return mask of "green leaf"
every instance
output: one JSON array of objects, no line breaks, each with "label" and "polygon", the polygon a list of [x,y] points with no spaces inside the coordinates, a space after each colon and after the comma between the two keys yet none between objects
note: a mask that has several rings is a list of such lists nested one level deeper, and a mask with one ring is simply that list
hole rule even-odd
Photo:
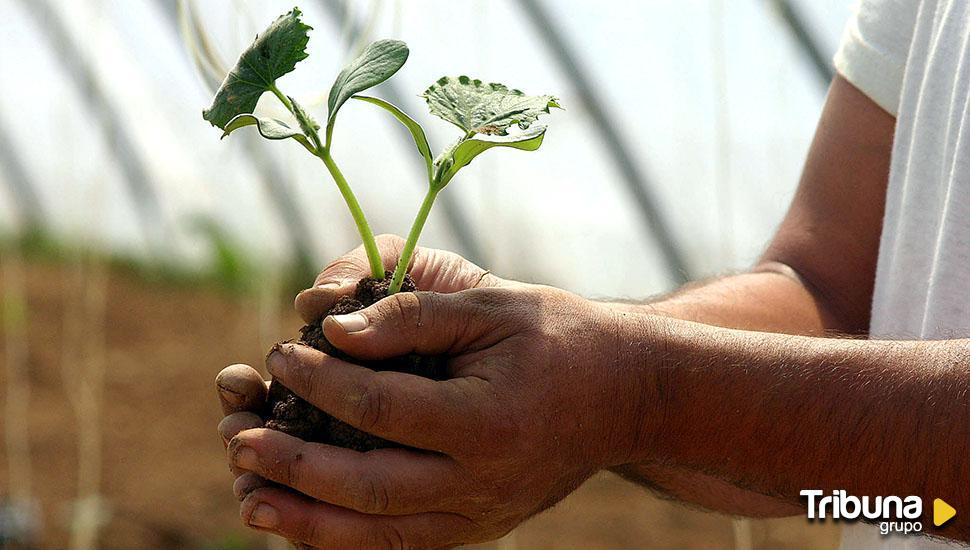
[{"label": "green leaf", "polygon": [[306,49],[309,39],[308,32],[312,28],[301,21],[301,12],[297,7],[288,13],[281,16],[265,30],[241,56],[218,90],[211,106],[203,112],[203,118],[214,126],[224,129],[229,122],[239,115],[252,113],[261,95],[274,87],[277,79],[295,69],[296,64],[307,57]]},{"label": "green leaf", "polygon": [[310,142],[306,135],[298,128],[294,128],[282,121],[275,119],[257,117],[251,114],[240,114],[232,119],[225,127],[222,138],[224,138],[237,129],[249,126],[256,125],[261,136],[267,139],[276,140],[280,140],[292,138],[305,147],[311,153],[315,152],[314,147]]},{"label": "green leaf", "polygon": [[352,98],[377,105],[388,111],[409,130],[413,138],[418,151],[424,157],[427,167],[429,180],[432,176],[432,170],[433,156],[425,133],[422,127],[418,123],[396,106],[388,102],[378,98],[368,96],[356,95]]},{"label": "green leaf", "polygon": [[474,158],[485,151],[494,147],[507,147],[527,151],[533,151],[538,149],[542,143],[546,129],[545,125],[535,125],[519,134],[499,136],[487,135],[459,140],[453,147],[443,153],[436,162],[436,172],[435,185],[440,189],[446,186],[459,170],[471,163]]},{"label": "green leaf", "polygon": [[551,107],[559,108],[558,100],[552,95],[529,96],[518,90],[496,83],[487,83],[464,76],[457,77],[443,77],[427,89],[422,96],[426,99],[431,113],[461,128],[466,134],[507,135],[508,128],[515,125],[524,130],[537,120],[539,115],[549,113]]},{"label": "green leaf", "polygon": [[330,90],[328,102],[328,126],[332,126],[334,118],[342,105],[350,98],[356,94],[379,84],[388,79],[402,67],[408,58],[409,52],[408,48],[404,42],[397,40],[379,40],[368,45],[360,55],[340,72]]}]

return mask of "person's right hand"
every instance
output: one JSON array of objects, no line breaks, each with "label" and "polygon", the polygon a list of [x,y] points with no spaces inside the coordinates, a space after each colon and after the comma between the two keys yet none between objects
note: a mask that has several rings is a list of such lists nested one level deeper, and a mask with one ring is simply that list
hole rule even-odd
[{"label": "person's right hand", "polygon": [[[263,422],[258,413],[263,410],[268,386],[258,371],[247,365],[237,364],[224,368],[215,379],[222,409],[225,415],[218,428],[224,445],[241,431],[262,426]],[[419,290],[446,293],[453,293],[468,289],[514,285],[515,283],[501,279],[454,253],[446,251],[419,247],[415,250],[409,272]],[[295,307],[306,323],[319,322],[337,299],[342,296],[352,294],[358,281],[371,274],[364,247],[360,246],[328,265],[316,278],[313,286],[296,296]],[[376,240],[386,269],[394,270],[405,240],[395,235],[380,235]],[[252,474],[242,475],[237,470],[234,491],[237,496],[245,494],[250,487],[263,482]]]}]

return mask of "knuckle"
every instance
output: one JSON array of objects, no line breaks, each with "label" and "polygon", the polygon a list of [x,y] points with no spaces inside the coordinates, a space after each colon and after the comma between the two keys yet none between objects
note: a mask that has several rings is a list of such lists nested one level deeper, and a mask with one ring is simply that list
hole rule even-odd
[{"label": "knuckle", "polygon": [[482,320],[507,319],[514,316],[516,304],[520,303],[520,298],[508,290],[493,288],[478,288],[469,290],[460,294],[460,304],[461,308],[469,311]]},{"label": "knuckle", "polygon": [[405,241],[401,236],[394,234],[384,233],[378,235],[375,239],[379,245],[390,245],[400,247],[402,247]]},{"label": "knuckle", "polygon": [[441,295],[433,292],[424,292],[422,293],[415,293],[412,298],[414,304],[414,308],[410,322],[410,327],[413,341],[417,345],[423,347],[427,345],[429,340],[433,338],[433,333],[441,330],[446,327],[439,327],[437,321],[438,319],[437,314],[441,309]]},{"label": "knuckle", "polygon": [[406,292],[396,294],[392,299],[386,301],[387,314],[398,327],[402,329],[419,325],[419,321],[422,307],[422,298],[416,293]]},{"label": "knuckle", "polygon": [[404,550],[410,547],[405,542],[403,534],[400,529],[391,523],[385,522],[380,528],[376,530],[376,542],[375,547],[384,550]]},{"label": "knuckle", "polygon": [[[315,547],[326,547],[328,540],[328,532],[324,527],[323,522],[311,517],[306,521],[300,522],[297,528],[299,532],[298,538],[307,543]],[[312,548],[308,545],[305,545],[306,548]]]},{"label": "knuckle", "polygon": [[386,386],[377,382],[371,382],[363,386],[355,403],[353,414],[357,421],[357,427],[366,432],[371,433],[385,424],[390,416],[390,409],[391,405]]},{"label": "knuckle", "polygon": [[[298,368],[287,371],[287,385],[292,387],[289,388],[298,393],[302,393],[306,400],[314,404],[318,404],[326,389],[326,369],[322,368],[315,368],[309,365],[302,365]],[[293,371],[293,375],[288,374]]]},{"label": "knuckle", "polygon": [[319,284],[325,281],[336,279],[358,277],[368,272],[367,267],[364,261],[356,255],[352,253],[335,260],[329,263],[317,277],[315,284]]},{"label": "knuckle", "polygon": [[491,289],[471,289],[461,294],[463,305],[477,309],[488,309],[494,307],[499,301],[499,296],[505,293],[501,291],[494,291]]},{"label": "knuckle", "polygon": [[306,479],[306,465],[305,461],[304,450],[301,446],[296,448],[292,454],[286,458],[282,466],[280,474],[284,484],[295,488],[300,488],[307,485],[309,480]]},{"label": "knuckle", "polygon": [[379,475],[372,472],[371,473],[363,474],[358,477],[355,494],[356,503],[360,512],[379,515],[384,514],[389,510],[390,502],[389,493],[385,479]]}]

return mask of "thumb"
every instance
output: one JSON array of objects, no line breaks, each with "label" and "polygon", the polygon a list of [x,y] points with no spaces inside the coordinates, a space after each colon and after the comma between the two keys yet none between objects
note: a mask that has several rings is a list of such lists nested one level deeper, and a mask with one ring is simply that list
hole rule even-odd
[{"label": "thumb", "polygon": [[470,290],[448,294],[431,292],[399,293],[383,299],[369,307],[351,314],[327,317],[323,324],[324,334],[333,345],[354,357],[364,360],[374,360],[398,356],[413,352],[424,355],[448,354],[455,355],[479,350],[491,346],[512,334],[517,324],[507,316],[513,312],[503,299],[505,289],[489,288]]}]

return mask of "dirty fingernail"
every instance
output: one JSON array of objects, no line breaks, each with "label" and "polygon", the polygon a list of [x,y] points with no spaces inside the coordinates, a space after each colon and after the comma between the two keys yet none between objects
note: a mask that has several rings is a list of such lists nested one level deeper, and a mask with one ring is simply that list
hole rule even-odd
[{"label": "dirty fingernail", "polygon": [[264,528],[273,528],[279,523],[279,515],[276,509],[265,503],[260,503],[254,509],[250,517],[249,524],[252,526]]},{"label": "dirty fingernail", "polygon": [[254,470],[258,464],[258,457],[256,453],[252,448],[246,447],[242,447],[236,451],[233,456],[233,462],[235,466],[248,470]]},{"label": "dirty fingernail", "polygon": [[339,324],[344,331],[349,333],[361,331],[367,327],[368,323],[368,319],[363,315],[359,313],[352,313],[350,314],[333,316],[333,320]]},{"label": "dirty fingernail", "polygon": [[242,405],[245,399],[245,396],[239,393],[222,386],[218,386],[218,391],[221,398],[224,402],[232,406],[238,406]]},{"label": "dirty fingernail", "polygon": [[266,484],[265,480],[253,474],[245,474],[236,478],[233,484],[233,492],[240,502],[253,491],[258,488],[265,486]]},{"label": "dirty fingernail", "polygon": [[270,374],[278,378],[283,378],[286,365],[286,360],[283,354],[278,350],[274,349],[267,358],[266,362],[267,368]]}]

